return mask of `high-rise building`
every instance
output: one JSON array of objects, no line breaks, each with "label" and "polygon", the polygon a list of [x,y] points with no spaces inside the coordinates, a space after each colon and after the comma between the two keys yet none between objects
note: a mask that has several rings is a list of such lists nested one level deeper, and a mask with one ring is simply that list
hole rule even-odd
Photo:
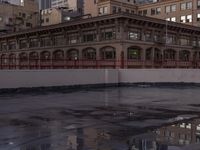
[{"label": "high-rise building", "polygon": [[51,8],[51,6],[52,0],[38,0],[40,10],[41,9],[46,9]]},{"label": "high-rise building", "polygon": [[141,5],[138,5],[138,14],[141,15],[152,17],[169,21],[181,23],[190,25],[199,26],[200,26],[200,0],[159,0],[159,1],[152,3],[145,4]]}]

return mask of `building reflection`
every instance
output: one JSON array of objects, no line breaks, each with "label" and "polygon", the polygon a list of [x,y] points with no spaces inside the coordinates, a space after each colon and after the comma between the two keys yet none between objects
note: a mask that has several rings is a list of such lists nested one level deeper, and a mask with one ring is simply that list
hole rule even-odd
[{"label": "building reflection", "polygon": [[49,130],[49,137],[45,138],[38,137],[38,141],[23,145],[19,150],[50,150],[54,149],[65,150],[114,150],[112,149],[118,150],[122,149],[127,150],[170,150],[175,148],[179,149],[187,145],[200,143],[200,119],[196,119],[194,120],[182,122],[172,125],[165,126],[141,135],[134,135],[131,137],[127,135],[122,135],[125,137],[115,137],[111,130],[107,131],[106,127],[98,128],[92,127],[80,128],[76,128],[73,130],[62,132],[64,131],[60,130],[63,126],[63,124],[57,124],[57,127]]},{"label": "building reflection", "polygon": [[130,150],[170,150],[175,147],[180,149],[180,148],[185,146],[188,145],[200,143],[200,119],[196,119],[194,120],[188,121],[179,123],[172,125],[162,127],[154,131],[147,134],[134,137],[132,137],[130,146]]}]

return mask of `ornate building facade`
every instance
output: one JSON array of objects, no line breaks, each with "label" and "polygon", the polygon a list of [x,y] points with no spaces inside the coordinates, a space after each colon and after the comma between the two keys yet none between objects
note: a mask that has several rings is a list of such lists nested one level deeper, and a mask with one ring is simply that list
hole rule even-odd
[{"label": "ornate building facade", "polygon": [[200,67],[200,57],[199,53],[200,47],[200,28],[173,22],[169,22],[166,25],[166,21],[128,13],[116,13],[118,14],[107,15],[84,19],[79,19],[64,23],[55,25],[27,30],[5,35],[0,37],[0,69],[38,69],[61,68],[195,68]]}]

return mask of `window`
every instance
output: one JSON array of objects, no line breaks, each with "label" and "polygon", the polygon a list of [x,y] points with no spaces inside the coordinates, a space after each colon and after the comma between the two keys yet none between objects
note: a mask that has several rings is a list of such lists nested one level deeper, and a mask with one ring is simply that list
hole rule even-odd
[{"label": "window", "polygon": [[46,22],[48,23],[49,22],[49,18],[46,18]]},{"label": "window", "polygon": [[9,50],[16,50],[16,42],[12,41],[8,43],[8,46]]},{"label": "window", "polygon": [[200,0],[198,0],[197,3],[197,9],[200,9]]},{"label": "window", "polygon": [[192,9],[192,2],[187,2],[186,5],[187,10],[188,9]]},{"label": "window", "polygon": [[170,13],[171,10],[169,9],[171,9],[170,6],[166,6],[165,8],[165,12],[168,13]]},{"label": "window", "polygon": [[68,42],[69,44],[73,44],[78,43],[79,39],[79,34],[76,32],[68,34]]},{"label": "window", "polygon": [[101,40],[111,40],[116,38],[115,29],[116,28],[103,28],[105,29],[101,29]]},{"label": "window", "polygon": [[49,37],[42,37],[41,40],[41,47],[51,46],[52,44],[51,38]]},{"label": "window", "polygon": [[180,39],[180,44],[184,46],[189,46],[190,44],[190,37],[182,36]]},{"label": "window", "polygon": [[112,12],[115,13],[117,13],[117,7],[115,6],[112,7]]},{"label": "window", "polygon": [[133,31],[135,30],[131,31],[130,32],[129,30],[128,35],[129,40],[141,40],[141,30],[139,29],[137,30]]},{"label": "window", "polygon": [[197,21],[200,21],[200,13],[198,13],[197,16]]},{"label": "window", "polygon": [[180,22],[182,23],[186,23],[186,16],[181,16],[181,18]]},{"label": "window", "polygon": [[23,39],[25,40],[20,40],[19,43],[19,47],[20,49],[27,48],[27,40]]},{"label": "window", "polygon": [[186,3],[181,3],[181,10],[186,10]]},{"label": "window", "polygon": [[176,5],[171,5],[171,11],[174,12],[176,11]]},{"label": "window", "polygon": [[152,41],[152,32],[150,31],[146,31],[145,34],[145,41]]},{"label": "window", "polygon": [[192,22],[192,15],[188,15],[187,14],[186,19],[187,17],[186,22]]},{"label": "window", "polygon": [[147,10],[144,10],[142,11],[144,16],[148,15],[147,14]]},{"label": "window", "polygon": [[159,7],[157,8],[156,9],[156,14],[160,14],[161,12],[161,8]]},{"label": "window", "polygon": [[55,45],[59,45],[57,46],[61,45],[65,45],[66,43],[66,39],[65,41],[64,35],[58,35],[54,36],[54,39]]},{"label": "window", "polygon": [[104,13],[104,14],[108,14],[108,7],[103,7]]},{"label": "window", "polygon": [[176,22],[176,17],[172,17],[171,20],[172,22]]},{"label": "window", "polygon": [[37,38],[32,38],[34,39],[30,39],[30,47],[33,48],[34,47],[38,47],[39,46],[39,42]]},{"label": "window", "polygon": [[108,7],[106,6],[107,7],[103,7],[99,8],[99,13],[100,15],[107,14],[108,14]]},{"label": "window", "polygon": [[155,8],[152,8],[151,11],[151,15],[155,15],[156,13],[156,12]]},{"label": "window", "polygon": [[94,31],[86,31],[84,32],[83,33],[82,42],[89,42],[96,41],[96,32]]},{"label": "window", "polygon": [[1,50],[3,51],[7,50],[7,43],[5,42],[3,43],[1,43]]}]

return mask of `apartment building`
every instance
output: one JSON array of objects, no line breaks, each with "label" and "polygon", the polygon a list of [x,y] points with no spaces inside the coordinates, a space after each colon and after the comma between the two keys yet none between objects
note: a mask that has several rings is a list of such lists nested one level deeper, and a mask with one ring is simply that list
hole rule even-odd
[{"label": "apartment building", "polygon": [[164,19],[168,21],[183,23],[196,26],[200,26],[200,0],[161,0],[155,3],[151,3],[140,5],[138,5],[138,14],[141,15],[152,17],[160,19]]},{"label": "apartment building", "polygon": [[27,0],[23,2],[23,5],[17,5],[6,3],[0,3],[0,29],[1,33],[4,32],[9,32],[18,31],[20,30],[32,28],[37,26],[39,17],[38,19],[39,14],[38,9],[38,4],[36,1],[32,0]]}]

